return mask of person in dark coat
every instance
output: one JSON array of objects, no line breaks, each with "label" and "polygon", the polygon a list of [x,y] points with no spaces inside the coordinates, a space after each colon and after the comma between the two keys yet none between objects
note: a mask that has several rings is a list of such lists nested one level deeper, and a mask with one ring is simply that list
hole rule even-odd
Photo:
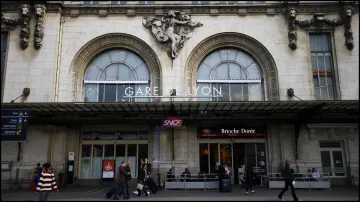
[{"label": "person in dark coat", "polygon": [[249,189],[251,189],[251,193],[254,193],[253,186],[252,187],[253,183],[253,179],[255,176],[255,174],[253,170],[253,166],[251,165],[247,165],[249,166],[246,166],[245,176],[246,182],[246,195],[250,194],[248,193]]},{"label": "person in dark coat", "polygon": [[219,191],[222,192],[222,184],[221,186],[222,179],[224,179],[226,171],[224,166],[225,165],[221,164],[218,169],[219,185]]},{"label": "person in dark coat", "polygon": [[130,174],[126,172],[125,167],[126,169],[126,164],[124,160],[122,163],[121,161],[121,165],[118,169],[118,173],[117,171],[115,178],[116,182],[118,185],[117,194],[114,194],[114,198],[112,199],[116,199],[116,195],[120,196],[122,195],[124,199],[129,199],[129,197],[130,196],[126,195],[126,190],[125,183],[129,175]]},{"label": "person in dark coat", "polygon": [[288,189],[290,187],[293,199],[295,200],[293,201],[301,201],[301,199],[297,198],[295,191],[293,181],[294,183],[294,178],[290,168],[290,160],[288,157],[285,161],[285,165],[283,171],[283,175],[285,182],[285,186],[283,190],[282,190],[278,196],[279,199],[282,200],[283,200],[282,197],[283,195]]},{"label": "person in dark coat", "polygon": [[143,190],[137,189],[138,193],[137,197],[141,197],[142,190],[144,193],[146,197],[147,195],[148,197],[147,182],[148,177],[147,168],[147,164],[143,163],[145,164],[143,165],[141,170],[139,171],[138,180],[138,184],[139,184],[143,185],[143,189],[141,189]]},{"label": "person in dark coat", "polygon": [[126,188],[125,190],[127,197],[130,197],[129,188],[129,182],[130,182],[132,178],[131,173],[131,167],[130,169],[131,165],[131,163],[129,160],[126,165],[125,169],[128,174],[127,178],[125,182],[125,188]]}]

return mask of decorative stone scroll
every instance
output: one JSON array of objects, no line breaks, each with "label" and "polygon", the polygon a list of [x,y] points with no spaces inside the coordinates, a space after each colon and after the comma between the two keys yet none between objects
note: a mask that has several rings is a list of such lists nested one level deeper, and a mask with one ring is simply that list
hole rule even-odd
[{"label": "decorative stone scroll", "polygon": [[170,48],[168,53],[171,58],[174,59],[176,58],[180,50],[184,45],[185,42],[189,39],[192,32],[195,27],[199,27],[203,25],[201,22],[192,21],[189,15],[179,11],[171,10],[160,19],[155,17],[144,17],[142,22],[144,26],[150,30],[152,34],[159,42],[164,43],[170,43]]},{"label": "decorative stone scroll", "polygon": [[344,32],[345,40],[345,44],[348,50],[352,50],[354,46],[353,41],[353,33],[351,29],[351,18],[353,14],[353,10],[349,7],[340,12],[341,19],[329,19],[325,18],[325,13],[315,13],[312,19],[306,20],[300,21],[302,20],[296,20],[297,11],[293,8],[289,9],[287,13],[288,27],[288,32],[289,46],[291,50],[297,50],[297,32],[296,25],[301,28],[314,27],[320,30],[324,28],[325,24],[329,25],[333,27],[344,25],[345,29],[345,34]]},{"label": "decorative stone scroll", "polygon": [[39,50],[42,46],[43,39],[44,33],[44,29],[43,25],[44,21],[44,17],[46,10],[46,9],[45,5],[43,5],[37,4],[36,6],[35,4],[35,9],[36,13],[37,21],[35,28],[34,37],[34,46],[36,50]]},{"label": "decorative stone scroll", "polygon": [[23,19],[21,27],[20,35],[21,41],[20,43],[22,50],[28,49],[27,48],[29,45],[30,32],[30,28],[31,12],[30,5],[26,4],[24,4],[21,6],[22,12],[22,17]]}]

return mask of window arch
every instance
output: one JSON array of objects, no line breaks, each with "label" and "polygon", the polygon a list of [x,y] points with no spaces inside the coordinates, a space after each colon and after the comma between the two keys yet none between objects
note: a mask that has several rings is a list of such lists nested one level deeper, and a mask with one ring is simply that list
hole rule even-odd
[{"label": "window arch", "polygon": [[150,89],[150,72],[148,67],[144,60],[134,53],[125,49],[115,49],[104,52],[100,54],[90,62],[86,69],[84,77],[85,98],[85,102],[131,102],[129,101],[146,102],[150,100],[147,98],[139,98],[131,99],[125,96],[130,95],[145,95],[145,92]]},{"label": "window arch", "polygon": [[197,74],[197,95],[202,96],[213,95],[215,96],[220,94],[224,97],[214,98],[199,98],[203,101],[261,101],[265,99],[263,87],[263,75],[260,67],[256,61],[246,53],[238,49],[224,48],[223,49],[219,49],[212,52],[203,59],[199,66]]}]

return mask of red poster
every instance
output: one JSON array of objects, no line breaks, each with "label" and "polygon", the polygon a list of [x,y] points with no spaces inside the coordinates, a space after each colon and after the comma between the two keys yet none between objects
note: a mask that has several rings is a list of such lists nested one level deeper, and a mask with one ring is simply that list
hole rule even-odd
[{"label": "red poster", "polygon": [[114,177],[115,165],[115,161],[113,160],[103,160],[103,165],[102,169],[103,175],[102,173],[104,179],[105,178],[112,178]]}]

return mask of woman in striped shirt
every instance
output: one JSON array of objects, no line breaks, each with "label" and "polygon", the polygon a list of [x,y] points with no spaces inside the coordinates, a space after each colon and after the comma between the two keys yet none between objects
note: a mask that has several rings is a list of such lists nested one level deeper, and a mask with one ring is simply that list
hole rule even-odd
[{"label": "woman in striped shirt", "polygon": [[45,171],[41,173],[40,179],[38,185],[36,189],[37,190],[35,194],[37,195],[39,191],[40,192],[39,197],[39,201],[47,201],[48,196],[50,191],[52,190],[56,190],[57,193],[59,191],[56,184],[55,179],[54,173],[50,170],[50,163],[46,163],[42,165]]}]

